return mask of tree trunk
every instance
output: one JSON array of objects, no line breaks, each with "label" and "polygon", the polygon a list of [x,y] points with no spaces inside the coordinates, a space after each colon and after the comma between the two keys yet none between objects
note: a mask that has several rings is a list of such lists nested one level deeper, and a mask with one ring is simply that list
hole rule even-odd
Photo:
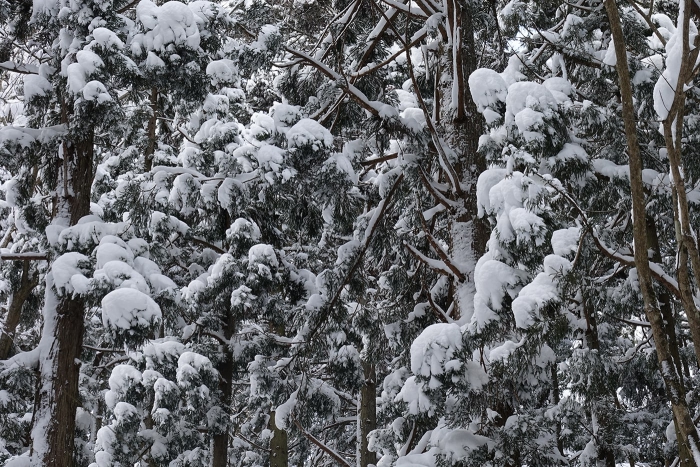
[{"label": "tree trunk", "polygon": [[[666,289],[660,287],[659,292],[659,305],[666,329],[666,334],[668,337],[670,350],[682,385],[684,384],[683,377],[683,366],[679,349],[678,340],[676,330],[676,322],[671,303],[671,297]],[[658,264],[661,264],[661,259],[660,248],[656,226],[653,218],[647,215],[647,250],[651,252],[651,260]],[[686,444],[679,444],[679,465],[683,467],[688,467],[694,465],[692,455]],[[674,427],[677,439],[681,439],[681,434],[678,429],[678,424],[674,415]]]},{"label": "tree trunk", "polygon": [[151,90],[150,103],[151,111],[152,113],[148,121],[147,128],[147,134],[148,140],[146,149],[144,155],[145,161],[145,172],[151,172],[153,161],[153,156],[155,152],[156,144],[157,110],[158,112],[158,90],[154,86]]},{"label": "tree trunk", "polygon": [[0,335],[0,361],[9,358],[16,329],[19,323],[21,316],[22,307],[34,288],[38,285],[39,277],[36,272],[30,279],[29,274],[29,261],[24,261],[21,280],[19,289],[13,293],[11,297],[6,320],[4,325],[4,329]]},{"label": "tree trunk", "polygon": [[[683,384],[683,371],[676,330],[676,322],[671,303],[671,297],[666,289],[660,288],[658,293],[659,307],[661,314],[663,318],[670,351],[674,361],[676,369],[679,375],[681,384]],[[647,251],[651,251],[651,260],[658,264],[661,264],[661,259],[660,248],[656,226],[654,219],[647,215]]]},{"label": "tree trunk", "polygon": [[[222,394],[222,402],[227,418],[230,418],[228,413],[231,405],[233,370],[233,359],[230,351],[227,347],[224,351],[226,358],[216,366],[220,375],[219,388]],[[230,420],[227,420],[226,425],[223,431],[213,436],[212,463],[212,467],[226,467],[228,464],[228,449]],[[229,341],[235,329],[234,315],[229,309],[225,321],[222,331],[226,340]]]},{"label": "tree trunk", "polygon": [[[40,401],[32,432],[33,443],[32,448],[33,453],[45,467],[72,467],[73,461],[76,410],[79,405],[78,383],[84,328],[84,300],[78,297],[59,297],[54,289],[53,276],[51,272],[47,276],[44,312],[44,327],[39,348],[39,362],[42,385],[39,395]],[[84,129],[82,140],[76,141],[63,141],[63,165],[57,193],[57,212],[70,225],[76,225],[78,220],[90,212],[90,197],[93,174],[93,148],[94,129]],[[62,120],[67,123],[69,105],[64,102]]]},{"label": "tree trunk", "polygon": [[[615,458],[614,453],[607,444],[607,442],[600,443],[598,434],[601,430],[605,430],[609,426],[606,415],[598,411],[594,400],[593,403],[591,417],[596,419],[597,432],[593,432],[597,448],[597,465],[608,467],[615,467]],[[597,326],[597,319],[595,311],[588,301],[585,299],[582,306],[587,326],[585,333],[585,337],[587,348],[594,351],[600,351],[600,341]],[[612,397],[616,397],[613,393]]]},{"label": "tree trunk", "polygon": [[[450,228],[450,238],[451,254],[454,262],[467,268],[467,275],[472,272],[479,258],[484,254],[489,235],[489,227],[485,219],[478,219],[476,198],[476,181],[486,167],[485,158],[478,153],[478,141],[483,132],[483,120],[469,94],[468,77],[477,69],[477,61],[471,5],[463,0],[446,0],[447,41],[441,52],[439,73],[436,77],[437,94],[440,102],[436,123],[444,130],[444,139],[457,156],[453,163],[459,187],[454,187],[455,197],[459,203]],[[465,310],[472,309],[473,295],[475,291],[473,281],[468,279],[464,281],[453,280],[453,288],[456,305],[453,318],[463,317]]]},{"label": "tree trunk", "polygon": [[269,429],[273,432],[273,436],[270,442],[270,467],[288,467],[288,439],[286,431],[277,427],[275,423],[275,412],[271,410],[269,424]]},{"label": "tree trunk", "polygon": [[651,326],[661,373],[668,393],[677,428],[681,435],[678,442],[682,449],[688,449],[692,452],[698,452],[698,434],[692,419],[685,397],[685,389],[682,384],[673,359],[653,286],[647,252],[646,215],[644,188],[642,177],[643,164],[638,140],[631,82],[627,61],[626,44],[615,0],[605,0],[605,7],[611,28],[617,60],[617,70],[622,103],[622,112],[629,155],[630,179],[632,199],[633,225],[634,242],[637,246],[634,252],[635,264],[638,274],[640,289],[643,297],[645,313]]},{"label": "tree trunk", "polygon": [[358,446],[359,452],[357,457],[358,461],[358,467],[367,467],[371,464],[376,464],[377,460],[375,452],[369,451],[368,446],[369,442],[368,437],[370,432],[376,429],[376,372],[375,365],[364,360],[362,363],[364,375],[364,380],[360,392],[360,404],[358,418],[358,429],[359,435]]},{"label": "tree trunk", "polygon": [[[270,467],[288,467],[288,436],[286,431],[276,426],[275,419],[275,411],[270,411],[269,428],[273,433],[273,437],[270,441]],[[280,336],[285,336],[285,327],[282,321],[274,324],[270,322],[270,327],[272,332]]]},{"label": "tree trunk", "polygon": [[84,304],[82,300],[70,299],[64,299],[59,304],[57,310],[56,337],[55,368],[55,376],[53,388],[53,398],[52,422],[47,432],[49,451],[44,458],[44,465],[48,467],[54,466],[58,467],[71,466],[73,458],[76,410],[79,405],[78,379],[80,367],[80,358],[84,328]]},{"label": "tree trunk", "polygon": [[[558,376],[558,366],[555,362],[551,367],[552,389],[552,401],[554,405],[558,405],[560,402],[559,379]],[[558,452],[561,457],[564,458],[564,449],[562,437],[562,425],[560,420],[555,421],[555,432]]]}]

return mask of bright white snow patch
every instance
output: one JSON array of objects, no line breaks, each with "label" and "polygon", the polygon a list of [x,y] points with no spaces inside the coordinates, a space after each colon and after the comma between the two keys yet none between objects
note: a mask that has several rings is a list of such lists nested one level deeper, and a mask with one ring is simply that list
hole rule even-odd
[{"label": "bright white snow patch", "polygon": [[51,269],[53,276],[56,289],[59,295],[74,293],[74,292],[79,294],[87,292],[88,279],[83,275],[86,270],[86,265],[89,264],[89,258],[77,252],[69,252],[58,257],[54,262]]},{"label": "bright white snow patch", "polygon": [[549,302],[560,300],[559,293],[558,280],[559,276],[568,272],[571,267],[571,263],[566,259],[556,255],[548,255],[544,261],[544,272],[538,274],[532,282],[524,287],[520,292],[518,296],[513,302],[512,307],[517,327],[526,329],[534,324],[539,315],[539,311],[542,306]]},{"label": "bright white snow patch", "polygon": [[33,75],[31,74],[24,77],[24,96],[26,100],[28,100],[36,96],[46,96],[52,89],[51,83],[45,78],[39,75]]},{"label": "bright white snow patch", "polygon": [[129,288],[121,288],[113,291],[106,295],[102,300],[102,319],[104,327],[116,333],[122,333],[133,328],[148,328],[152,326],[157,322],[161,320],[162,315],[159,306],[149,296],[138,290]]},{"label": "bright white snow patch", "polygon": [[508,88],[505,81],[500,74],[490,69],[482,68],[474,71],[469,78],[469,86],[472,98],[477,106],[478,111],[482,112],[487,108],[494,108],[500,102],[505,102],[508,92]]},{"label": "bright white snow patch", "polygon": [[577,251],[580,235],[580,227],[569,227],[571,228],[558,230],[553,233],[551,241],[553,249],[555,255],[564,256],[568,255]]},{"label": "bright white snow patch", "polygon": [[459,326],[454,323],[438,323],[427,327],[414,341],[411,346],[411,371],[417,375],[427,376],[443,374],[445,362],[452,360],[454,353],[462,347],[462,333]]},{"label": "bright white snow patch", "polygon": [[331,147],[333,143],[333,136],[327,129],[314,120],[310,119],[302,119],[291,128],[288,131],[286,135],[290,147],[297,147],[310,144],[315,149],[319,149],[319,144],[323,147]]}]

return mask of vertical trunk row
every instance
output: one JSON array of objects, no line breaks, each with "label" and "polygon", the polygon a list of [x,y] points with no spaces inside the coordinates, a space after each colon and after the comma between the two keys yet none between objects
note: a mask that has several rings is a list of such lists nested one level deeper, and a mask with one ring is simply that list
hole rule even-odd
[{"label": "vertical trunk row", "polygon": [[79,299],[63,299],[58,303],[54,347],[55,351],[50,355],[51,359],[45,364],[52,364],[54,369],[52,385],[47,394],[49,405],[46,409],[51,413],[50,424],[46,432],[48,445],[48,450],[43,459],[45,467],[64,467],[73,465],[73,459],[76,411],[79,404],[78,378],[80,369],[80,358],[84,328],[84,302]]},{"label": "vertical trunk row", "polygon": [[[273,437],[270,441],[270,467],[288,467],[288,436],[286,431],[276,426],[275,419],[275,412],[271,410],[268,426],[273,433]],[[285,326],[282,322],[271,325],[271,331],[281,336],[285,336]]]},{"label": "vertical trunk row", "polygon": [[685,397],[685,391],[674,361],[659,305],[653,286],[647,250],[646,211],[644,189],[642,178],[643,165],[638,140],[631,82],[627,60],[626,45],[619,14],[615,0],[605,0],[605,7],[611,28],[617,60],[617,70],[622,101],[622,113],[629,156],[630,178],[632,201],[634,243],[637,247],[634,252],[635,264],[638,273],[640,289],[643,297],[645,313],[651,326],[662,376],[668,393],[677,429],[681,436],[678,440],[681,449],[687,449],[691,452],[698,452],[698,436]]},{"label": "vertical trunk row", "polygon": [[691,6],[697,10],[695,3],[688,0],[682,2],[682,60],[673,101],[667,117],[662,124],[664,137],[671,174],[674,210],[674,223],[679,251],[679,264],[677,274],[682,304],[687,316],[693,341],[696,357],[700,365],[700,313],[694,301],[688,263],[690,263],[695,274],[695,285],[700,288],[700,256],[695,235],[690,225],[688,201],[686,196],[684,171],[681,158],[685,104],[685,92],[684,85],[692,81],[694,73],[694,65],[697,61],[699,37],[695,37],[695,42],[692,52],[690,45],[690,14]]},{"label": "vertical trunk row", "polygon": [[[683,375],[683,366],[676,331],[676,322],[671,303],[671,297],[666,289],[660,288],[658,295],[659,305],[669,342],[670,350],[674,361],[675,367],[680,379],[680,384],[684,386]],[[661,265],[661,259],[660,248],[657,229],[654,219],[647,215],[647,250],[650,254],[652,261]],[[692,454],[689,450],[687,444],[679,444],[679,451],[680,467],[694,466]],[[681,434],[678,430],[679,425],[674,416],[674,425],[677,439],[681,439]]]}]

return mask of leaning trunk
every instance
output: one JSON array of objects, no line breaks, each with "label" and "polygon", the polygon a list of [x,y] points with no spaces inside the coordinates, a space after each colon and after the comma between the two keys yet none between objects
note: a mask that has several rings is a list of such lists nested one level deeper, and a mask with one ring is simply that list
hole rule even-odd
[{"label": "leaning trunk", "polygon": [[643,297],[645,313],[651,326],[661,372],[669,397],[677,429],[681,436],[678,440],[682,450],[687,449],[693,452],[698,452],[698,435],[685,398],[685,389],[682,384],[672,356],[668,339],[652,282],[648,255],[646,249],[647,242],[646,227],[646,211],[644,189],[642,178],[643,165],[638,141],[631,83],[627,61],[626,45],[619,14],[615,0],[605,0],[605,6],[611,29],[617,61],[617,68],[622,104],[622,113],[629,154],[630,180],[632,198],[633,230],[634,242],[637,247],[634,252],[635,264],[638,273],[639,285]]},{"label": "leaning trunk", "polygon": [[29,262],[24,260],[22,275],[19,289],[12,294],[11,296],[4,328],[0,333],[0,360],[4,360],[9,357],[14,339],[15,332],[20,320],[22,308],[32,291],[38,284],[38,273],[29,278]]}]

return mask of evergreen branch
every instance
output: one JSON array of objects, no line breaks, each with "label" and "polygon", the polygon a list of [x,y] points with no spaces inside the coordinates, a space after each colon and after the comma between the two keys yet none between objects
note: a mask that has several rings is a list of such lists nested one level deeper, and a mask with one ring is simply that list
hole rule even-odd
[{"label": "evergreen branch", "polygon": [[[571,196],[549,180],[543,178],[542,180],[551,187],[568,200],[579,214],[582,222],[588,229],[596,247],[606,257],[626,266],[632,267],[636,267],[635,259],[631,256],[622,254],[617,251],[607,247],[594,231],[593,227],[589,221],[585,212]],[[668,275],[659,264],[650,261],[648,262],[651,275],[665,288],[678,299],[681,299],[681,293],[677,281]]]},{"label": "evergreen branch", "polygon": [[118,349],[114,349],[95,347],[90,345],[84,344],[83,343],[83,348],[99,352],[108,353],[123,353],[124,351],[125,350]]},{"label": "evergreen branch", "polygon": [[293,418],[294,423],[303,435],[310,441],[317,446],[331,457],[340,464],[345,467],[352,467],[350,463],[347,461],[338,453],[311,434],[304,430],[304,429],[296,419],[297,418]]},{"label": "evergreen branch", "polygon": [[[629,2],[638,14],[644,19],[648,26],[654,33],[657,37],[663,46],[665,47],[667,42],[656,26],[653,22],[651,18],[651,14],[645,14],[644,12],[635,0],[631,0]],[[651,10],[648,11],[651,13]]]},{"label": "evergreen branch", "polygon": [[350,95],[354,97],[357,103],[375,117],[381,116],[379,110],[372,105],[370,101],[364,93],[350,83],[344,83],[343,77],[322,63],[303,52],[291,48],[287,46],[283,46],[284,50],[300,58],[309,65],[315,68],[330,79],[336,82],[338,86]]},{"label": "evergreen branch", "polygon": [[411,41],[408,45],[408,49],[404,47],[395,52],[382,61],[366,68],[361,68],[349,74],[350,77],[354,79],[370,74],[386,66],[395,60],[400,55],[407,52],[410,52],[410,49],[422,41],[427,35],[427,30],[424,28],[417,33],[415,33]]},{"label": "evergreen branch", "polygon": [[230,342],[224,338],[224,337],[217,333],[203,330],[202,333],[203,334],[210,337],[214,338],[217,341],[224,346],[226,346],[230,345]]},{"label": "evergreen branch", "polygon": [[574,8],[591,13],[597,12],[600,8],[600,7],[595,8],[591,7],[587,7],[579,4],[570,3],[565,1],[564,4],[573,8]]},{"label": "evergreen branch", "polygon": [[425,220],[420,213],[421,223],[424,231],[430,244],[442,261],[452,272],[460,281],[464,282],[466,279],[465,275],[462,273],[452,261],[448,254],[446,253],[427,227]]},{"label": "evergreen branch", "polygon": [[395,159],[398,157],[398,153],[393,153],[388,155],[376,158],[363,161],[360,162],[360,165],[365,167],[374,166],[381,163],[391,160]]},{"label": "evergreen branch", "polygon": [[449,210],[453,209],[457,204],[442,194],[428,178],[425,172],[422,167],[419,167],[420,174],[421,176],[421,180],[426,188],[435,199],[437,201],[444,206]]},{"label": "evergreen branch", "polygon": [[[664,272],[660,265],[649,260],[649,266],[651,274],[656,280],[677,298],[681,300],[681,296],[677,281]],[[630,256],[622,254],[607,247],[600,239],[597,234],[591,231],[591,236],[596,246],[600,252],[610,259],[629,267],[636,267],[634,258]]]},{"label": "evergreen branch", "polygon": [[236,433],[230,433],[229,436],[232,440],[233,438],[238,437],[257,449],[267,452],[271,452],[271,450],[262,446],[259,445],[250,440],[241,434],[240,431],[236,431]]},{"label": "evergreen branch", "polygon": [[379,211],[373,223],[369,226],[366,232],[360,249],[355,261],[339,285],[334,295],[325,307],[327,312],[322,315],[317,324],[305,339],[306,342],[310,342],[315,335],[330,316],[330,312],[336,305],[344,288],[349,282],[359,267],[381,220],[383,217],[393,196],[404,177],[404,174],[400,174],[387,195],[380,203],[381,205],[377,207]]},{"label": "evergreen branch", "polygon": [[5,234],[5,235],[0,243],[0,248],[6,248],[12,240],[12,235],[16,230],[16,225],[12,224],[7,230]]},{"label": "evergreen branch", "polygon": [[[315,113],[310,116],[311,119],[318,119],[319,124],[324,124],[333,113],[336,112],[343,102],[347,94],[345,91],[341,91],[340,95],[333,104],[322,107],[318,109]],[[320,114],[325,111],[322,117]]]},{"label": "evergreen branch", "polygon": [[[460,198],[464,195],[458,176],[447,155],[443,147],[438,133],[433,123],[432,118],[422,97],[420,90],[413,68],[410,53],[407,49],[406,54],[406,62],[411,81],[420,107],[423,112],[427,127],[432,137],[435,146],[438,152],[439,158],[441,165],[446,172],[451,183],[454,191]],[[406,43],[397,30],[391,26],[401,41],[405,49]]]},{"label": "evergreen branch", "polygon": [[430,292],[423,283],[423,289],[428,299],[430,305],[433,312],[436,316],[441,322],[446,323],[453,322],[452,318],[449,318],[442,308],[437,305],[434,301]]},{"label": "evergreen branch", "polygon": [[651,327],[651,325],[648,321],[630,320],[622,318],[620,318],[608,313],[602,313],[606,316],[607,316],[612,319],[632,326],[637,326],[649,328]]},{"label": "evergreen branch", "polygon": [[212,250],[220,254],[224,254],[227,252],[220,247],[219,247],[203,239],[195,237],[190,237],[190,238],[193,242],[201,245],[211,249]]},{"label": "evergreen branch", "polygon": [[423,11],[419,12],[412,9],[407,5],[399,2],[395,0],[380,0],[384,3],[390,7],[399,10],[409,16],[417,18],[426,19],[429,17]]},{"label": "evergreen branch", "polygon": [[401,448],[398,453],[399,457],[401,457],[405,456],[408,452],[409,447],[413,444],[413,441],[415,437],[416,431],[416,423],[414,419],[411,430],[408,436],[408,438],[406,442]]},{"label": "evergreen branch", "polygon": [[5,61],[0,63],[0,70],[18,73],[23,74],[38,74],[38,67],[34,65],[24,64],[19,64],[12,61]]},{"label": "evergreen branch", "polygon": [[[368,63],[372,54],[379,44],[378,43],[379,39],[384,33],[387,29],[388,25],[384,18],[380,23],[376,24],[374,28],[371,32],[366,39],[368,43],[364,50],[362,55],[355,68],[361,68],[367,63]],[[396,14],[396,9],[391,14]]]},{"label": "evergreen branch", "polygon": [[325,427],[321,429],[321,431],[325,431],[332,428],[345,425],[348,424],[353,424],[357,423],[357,416],[353,416],[337,420],[336,422],[326,426]]},{"label": "evergreen branch", "polygon": [[198,147],[200,147],[201,146],[197,143],[189,136],[179,127],[178,126],[177,130],[187,141],[197,146]]},{"label": "evergreen branch", "polygon": [[[333,40],[332,34],[327,32],[332,25],[342,24],[343,28],[338,35],[338,39],[343,35],[354,18],[356,10],[360,3],[360,0],[355,0],[355,1],[347,5],[343,10],[339,12],[329,21],[327,26],[324,29],[319,36],[323,39],[318,39],[315,45],[311,48],[311,52],[317,50],[323,43],[327,42],[329,37],[332,39],[332,43],[328,44],[328,45],[321,56],[321,60],[326,58],[328,54],[337,43],[337,40]],[[348,12],[348,11],[352,9],[352,10],[348,18]],[[339,21],[345,18],[343,17],[347,17],[344,21]]]},{"label": "evergreen branch", "polygon": [[141,1],[139,0],[135,0],[133,1],[128,3],[122,7],[117,10],[116,13],[121,14],[125,13],[125,12],[134,7]]},{"label": "evergreen branch", "polygon": [[101,371],[113,365],[115,365],[122,362],[128,361],[131,359],[127,356],[121,356],[123,357],[118,357],[102,365],[96,367],[96,371],[97,370],[93,377],[97,377]]},{"label": "evergreen branch", "polygon": [[[623,359],[618,360],[617,362],[618,364],[622,363],[626,363],[632,360],[634,357],[642,347],[650,342],[653,336],[653,334],[651,334],[645,338],[640,344],[638,344],[632,354]],[[652,325],[647,326],[650,328],[651,326]]]},{"label": "evergreen branch", "polygon": [[443,261],[430,258],[424,255],[414,247],[406,242],[405,245],[406,249],[418,260],[427,267],[432,270],[440,274],[447,276],[453,276],[454,274],[447,266]]}]

